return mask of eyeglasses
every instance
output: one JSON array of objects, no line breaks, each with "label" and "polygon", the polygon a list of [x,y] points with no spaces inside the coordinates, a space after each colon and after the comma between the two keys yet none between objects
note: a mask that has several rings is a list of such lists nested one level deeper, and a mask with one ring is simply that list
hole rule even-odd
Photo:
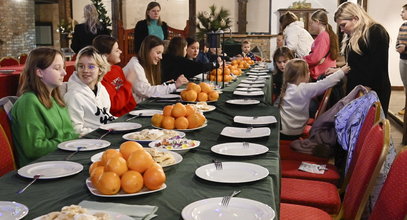
[{"label": "eyeglasses", "polygon": [[78,69],[83,70],[86,68],[89,70],[93,71],[94,70],[99,66],[92,64],[88,65],[78,64]]}]

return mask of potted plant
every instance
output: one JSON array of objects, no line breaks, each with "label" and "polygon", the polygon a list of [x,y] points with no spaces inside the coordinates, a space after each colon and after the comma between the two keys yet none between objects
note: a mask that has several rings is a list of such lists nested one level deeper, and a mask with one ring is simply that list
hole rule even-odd
[{"label": "potted plant", "polygon": [[226,30],[230,28],[231,26],[230,12],[222,7],[218,11],[216,6],[212,4],[209,8],[210,10],[209,12],[205,11],[199,12],[197,17],[198,21],[197,24],[198,31],[197,35],[199,39],[204,39],[206,33],[207,34],[222,33]]}]

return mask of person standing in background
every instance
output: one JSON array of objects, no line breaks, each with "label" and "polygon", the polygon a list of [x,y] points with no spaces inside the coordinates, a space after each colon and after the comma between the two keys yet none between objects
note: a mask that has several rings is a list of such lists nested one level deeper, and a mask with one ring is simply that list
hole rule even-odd
[{"label": "person standing in background", "polygon": [[77,25],[75,25],[74,32],[72,40],[71,48],[76,54],[83,48],[91,45],[94,38],[99,35],[110,35],[110,31],[103,27],[99,21],[99,15],[96,8],[93,4],[89,4],[84,7],[84,14],[85,22]]},{"label": "person standing in background", "polygon": [[150,2],[147,7],[145,17],[146,17],[144,20],[138,21],[135,27],[134,32],[134,48],[136,55],[139,51],[142,43],[145,38],[149,35],[153,35],[157,37],[162,40],[168,39],[168,27],[166,23],[161,20],[160,15],[161,7],[158,2]]},{"label": "person standing in background", "polygon": [[[407,46],[407,22],[404,22],[401,26],[399,30],[399,31],[396,44],[396,51],[400,54],[399,69],[404,88],[406,91],[407,85],[407,50],[406,52]],[[407,4],[405,4],[402,8],[401,14],[400,14],[403,21],[407,21]],[[405,108],[402,109],[402,110],[398,112],[398,114],[403,115],[405,114]]]}]

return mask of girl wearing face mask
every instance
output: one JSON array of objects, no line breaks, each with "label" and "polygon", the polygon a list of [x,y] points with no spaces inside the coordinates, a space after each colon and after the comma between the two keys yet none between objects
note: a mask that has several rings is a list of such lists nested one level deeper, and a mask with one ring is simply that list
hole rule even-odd
[{"label": "girl wearing face mask", "polygon": [[334,15],[334,19],[344,34],[341,51],[344,55],[347,62],[351,69],[347,77],[347,83],[346,92],[349,93],[355,86],[361,85],[372,88],[377,93],[384,111],[385,115],[387,115],[389,103],[391,88],[388,72],[388,58],[389,36],[384,27],[373,20],[360,5],[350,2],[345,2],[340,5]]},{"label": "girl wearing face mask", "polygon": [[157,37],[162,40],[168,39],[168,27],[165,22],[161,20],[160,15],[161,7],[159,3],[154,1],[149,3],[147,7],[144,20],[138,21],[135,27],[134,32],[134,47],[136,55],[139,52],[141,45],[144,39],[149,35],[153,35]]},{"label": "girl wearing face mask", "polygon": [[75,129],[81,136],[86,135],[86,134],[115,119],[110,113],[110,109],[111,105],[109,95],[106,89],[100,82],[105,74],[110,70],[110,66],[105,57],[99,54],[99,53],[93,46],[89,46],[82,49],[78,54],[76,62],[76,72],[69,78],[67,92],[64,96],[64,99],[68,106],[69,113]]},{"label": "girl wearing face mask", "polygon": [[280,95],[283,82],[283,73],[285,69],[285,67],[288,61],[294,58],[294,56],[290,49],[286,47],[280,47],[282,48],[277,48],[273,56],[274,71],[273,76],[273,102],[277,100],[277,99]]},{"label": "girl wearing face mask", "polygon": [[108,35],[100,35],[93,40],[93,45],[102,55],[106,56],[107,60],[111,66],[110,71],[106,73],[102,80],[102,84],[107,90],[109,94],[111,103],[111,107],[110,112],[115,116],[119,117],[133,110],[136,106],[136,102],[133,96],[132,87],[130,81],[134,81],[135,77],[135,74],[129,74],[127,80],[121,67],[115,64],[119,63],[121,60],[119,55],[123,52],[118,48],[118,43],[116,39]]},{"label": "girl wearing face mask", "polygon": [[74,130],[67,110],[64,102],[59,92],[59,86],[63,84],[63,79],[66,74],[65,69],[64,57],[61,52],[50,48],[38,48],[31,51],[27,59],[24,70],[20,77],[19,98],[11,110],[11,122],[13,139],[15,144],[19,162],[19,166],[24,166],[32,161],[57,149],[57,145],[62,142],[73,139],[78,137]]},{"label": "girl wearing face mask", "polygon": [[[146,37],[141,45],[139,53],[136,56],[132,57],[128,64],[123,69],[124,73],[133,86],[133,94],[137,103],[139,103],[147,98],[154,96],[158,96],[168,94],[174,92],[179,87],[188,82],[188,81],[183,75],[179,76],[175,82],[171,84],[163,83],[160,68],[160,63],[164,49],[163,41],[152,35]],[[130,78],[134,75],[134,80]]]}]

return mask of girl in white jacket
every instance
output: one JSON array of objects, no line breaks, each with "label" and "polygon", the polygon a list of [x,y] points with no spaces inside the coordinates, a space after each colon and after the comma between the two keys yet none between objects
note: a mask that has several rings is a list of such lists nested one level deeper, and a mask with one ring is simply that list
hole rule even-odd
[{"label": "girl in white jacket", "polygon": [[105,74],[110,70],[110,66],[107,61],[106,58],[99,54],[97,50],[92,46],[88,46],[79,51],[76,63],[76,72],[69,78],[67,92],[64,96],[75,131],[82,136],[115,119],[109,112],[111,104],[108,92],[100,82]]}]

